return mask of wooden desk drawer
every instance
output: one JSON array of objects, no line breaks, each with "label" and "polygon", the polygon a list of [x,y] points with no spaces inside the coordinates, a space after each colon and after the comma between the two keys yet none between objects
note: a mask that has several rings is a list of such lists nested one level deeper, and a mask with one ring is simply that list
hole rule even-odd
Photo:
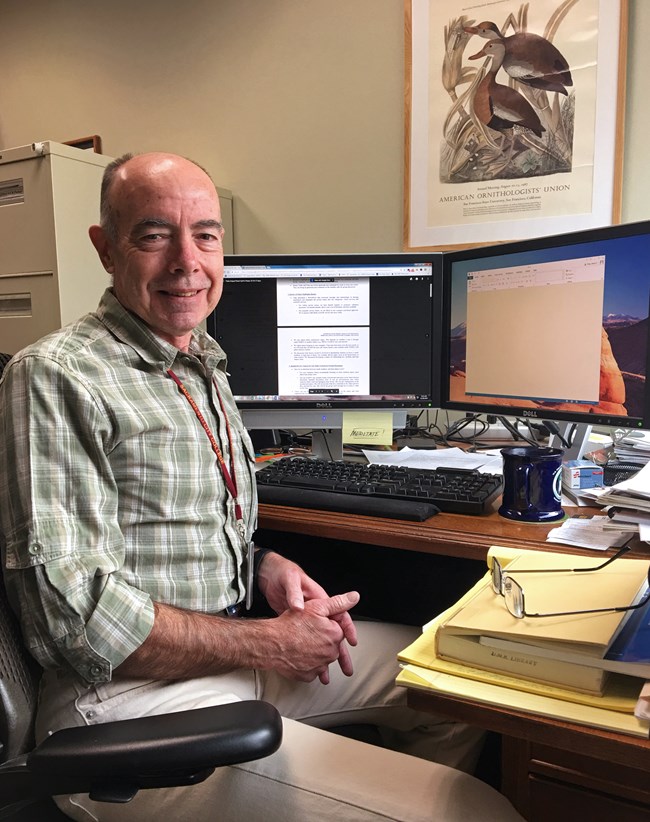
[{"label": "wooden desk drawer", "polygon": [[530,746],[529,773],[564,782],[568,782],[586,789],[615,795],[634,802],[639,802],[650,806],[650,787],[647,770],[614,763],[607,760],[590,757],[533,743]]},{"label": "wooden desk drawer", "polygon": [[648,768],[639,768],[556,748],[522,739],[503,737],[503,791],[529,822],[573,822],[584,819],[590,822],[650,822],[650,787],[647,776]]},{"label": "wooden desk drawer", "polygon": [[611,794],[605,794],[580,788],[574,785],[530,775],[528,783],[528,812],[524,815],[529,822],[576,822],[576,820],[588,820],[592,822],[648,822],[650,818],[650,806],[632,802]]}]

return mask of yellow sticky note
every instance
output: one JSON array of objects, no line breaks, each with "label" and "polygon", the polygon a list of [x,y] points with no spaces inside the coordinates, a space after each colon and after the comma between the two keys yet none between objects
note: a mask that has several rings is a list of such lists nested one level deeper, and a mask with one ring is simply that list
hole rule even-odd
[{"label": "yellow sticky note", "polygon": [[393,411],[383,412],[368,411],[370,412],[343,412],[342,439],[344,443],[387,445],[392,445],[393,435]]}]

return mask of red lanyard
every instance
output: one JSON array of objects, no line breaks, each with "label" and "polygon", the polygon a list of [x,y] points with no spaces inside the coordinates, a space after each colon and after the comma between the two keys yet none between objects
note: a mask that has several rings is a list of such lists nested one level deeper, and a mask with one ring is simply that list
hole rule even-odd
[{"label": "red lanyard", "polygon": [[230,453],[230,471],[226,465],[223,455],[215,438],[206,421],[193,398],[182,382],[172,370],[168,369],[167,374],[176,384],[181,392],[189,403],[206,433],[216,456],[225,483],[234,503],[235,514],[240,532],[244,535],[244,527],[242,510],[238,500],[234,456],[231,431],[228,419],[219,390],[215,381],[214,386],[225,421]]}]

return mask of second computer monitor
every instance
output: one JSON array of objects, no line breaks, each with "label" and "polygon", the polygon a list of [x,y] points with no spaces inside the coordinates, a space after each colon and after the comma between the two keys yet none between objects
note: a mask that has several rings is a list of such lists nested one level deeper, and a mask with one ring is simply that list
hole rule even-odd
[{"label": "second computer monitor", "polygon": [[509,415],[638,428],[650,426],[649,399],[646,384],[650,341],[648,326],[650,295],[650,223],[644,222],[444,254],[444,311],[442,404],[444,408]]}]

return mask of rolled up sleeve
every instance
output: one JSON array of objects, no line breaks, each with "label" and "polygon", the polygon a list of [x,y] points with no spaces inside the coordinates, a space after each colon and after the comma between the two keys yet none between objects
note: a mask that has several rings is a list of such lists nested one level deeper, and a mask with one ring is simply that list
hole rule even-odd
[{"label": "rolled up sleeve", "polygon": [[110,680],[113,669],[142,644],[153,627],[154,611],[150,596],[127,582],[121,574],[124,558],[124,540],[119,525],[117,491],[107,455],[112,446],[110,417],[84,381],[47,357],[21,356],[8,368],[0,390],[0,514],[6,587],[12,604],[20,619],[25,642],[38,662],[45,668],[69,666],[90,683]]}]

